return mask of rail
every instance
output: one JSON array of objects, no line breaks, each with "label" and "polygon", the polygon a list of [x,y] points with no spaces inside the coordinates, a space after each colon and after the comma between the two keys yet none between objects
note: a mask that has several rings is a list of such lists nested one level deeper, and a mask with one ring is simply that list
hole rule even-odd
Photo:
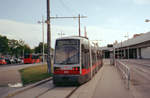
[{"label": "rail", "polygon": [[130,68],[126,65],[120,61],[119,60],[115,60],[115,65],[121,72],[125,77],[127,81],[128,86],[128,90],[130,87]]}]

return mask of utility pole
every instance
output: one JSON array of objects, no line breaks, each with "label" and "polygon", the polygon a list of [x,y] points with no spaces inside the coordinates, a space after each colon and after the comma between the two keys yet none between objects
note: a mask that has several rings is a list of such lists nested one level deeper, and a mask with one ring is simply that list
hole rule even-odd
[{"label": "utility pole", "polygon": [[51,33],[50,20],[50,0],[47,0],[47,22],[46,20],[47,24],[47,54],[48,52],[47,57],[47,61],[48,69],[48,73],[51,73],[51,64],[52,66],[51,59]]},{"label": "utility pole", "polygon": [[42,15],[42,21],[38,21],[39,24],[42,24],[42,36],[43,48],[42,54],[43,56],[43,66],[44,64],[44,60],[45,62],[44,55],[45,57],[44,53],[45,55],[44,50],[44,26],[45,20],[44,22],[44,17]]},{"label": "utility pole", "polygon": [[78,17],[78,23],[79,21],[78,25],[79,23],[79,36],[81,36],[80,24],[80,13]]},{"label": "utility pole", "polygon": [[86,26],[85,28],[84,26],[84,36],[87,38]]}]

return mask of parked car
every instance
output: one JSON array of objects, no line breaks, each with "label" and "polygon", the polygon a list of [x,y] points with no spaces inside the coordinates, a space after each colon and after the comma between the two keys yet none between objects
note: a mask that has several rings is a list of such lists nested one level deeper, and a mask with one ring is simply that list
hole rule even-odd
[{"label": "parked car", "polygon": [[5,60],[7,64],[11,64],[11,62],[9,58],[5,58]]},{"label": "parked car", "polygon": [[15,62],[19,64],[23,63],[21,62],[23,61],[19,58],[15,58]]},{"label": "parked car", "polygon": [[23,62],[23,58],[18,58],[18,62],[21,64],[25,63]]},{"label": "parked car", "polygon": [[15,64],[16,62],[14,58],[10,58],[10,60],[11,64]]},{"label": "parked car", "polygon": [[7,64],[4,58],[0,58],[0,64]]}]

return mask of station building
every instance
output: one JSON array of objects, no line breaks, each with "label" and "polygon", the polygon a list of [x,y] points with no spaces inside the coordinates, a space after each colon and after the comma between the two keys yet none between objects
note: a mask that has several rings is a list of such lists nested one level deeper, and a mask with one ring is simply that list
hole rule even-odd
[{"label": "station building", "polygon": [[150,32],[148,32],[146,33],[136,34],[132,37],[134,38],[129,39],[119,43],[113,44],[113,47],[101,47],[100,49],[102,50],[103,54],[103,58],[110,58],[110,54],[114,52],[112,51],[115,50],[115,56],[116,58],[125,59],[150,59]]},{"label": "station building", "polygon": [[127,40],[119,43],[118,44],[114,44],[113,46],[115,50],[115,54],[116,58],[132,59],[150,59],[150,32],[146,32],[148,33],[135,34],[133,37],[133,38]]},{"label": "station building", "polygon": [[107,58],[105,59],[110,58],[112,51],[113,53],[113,48],[111,47],[100,47],[100,50],[102,50],[102,54],[103,58]]}]

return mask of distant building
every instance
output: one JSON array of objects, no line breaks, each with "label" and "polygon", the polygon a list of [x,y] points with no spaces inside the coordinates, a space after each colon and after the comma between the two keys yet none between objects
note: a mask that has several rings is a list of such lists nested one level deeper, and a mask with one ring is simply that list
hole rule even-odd
[{"label": "distant building", "polygon": [[133,37],[133,38],[127,40],[119,43],[118,44],[114,44],[115,51],[116,57],[120,58],[124,58],[129,59],[127,58],[132,59],[150,59],[150,32],[146,32],[148,33],[135,34]]},{"label": "distant building", "polygon": [[113,47],[100,47],[100,50],[102,50],[102,54],[103,58],[110,58],[110,55],[113,51]]},{"label": "distant building", "polygon": [[146,33],[135,34],[133,37],[134,38],[129,39],[119,43],[116,40],[114,44],[113,42],[113,47],[108,47],[112,45],[107,45],[106,47],[102,47],[99,49],[101,49],[103,54],[103,58],[109,58],[111,57],[111,53],[113,53],[114,48],[115,50],[115,56],[116,58],[125,59],[150,59],[150,32],[148,32]]}]

